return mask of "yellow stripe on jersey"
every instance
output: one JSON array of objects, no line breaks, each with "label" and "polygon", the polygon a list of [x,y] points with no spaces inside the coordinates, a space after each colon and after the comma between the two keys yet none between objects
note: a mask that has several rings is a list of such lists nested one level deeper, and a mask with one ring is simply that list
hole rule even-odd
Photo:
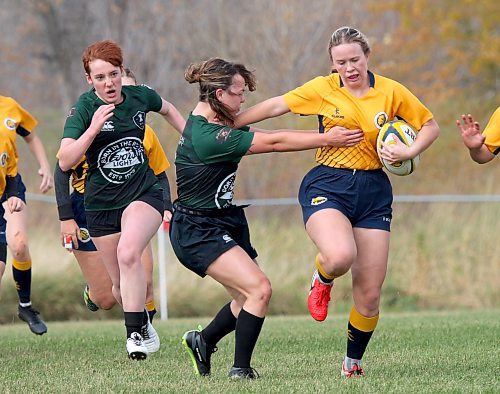
[{"label": "yellow stripe on jersey", "polygon": [[378,132],[384,123],[397,117],[404,120],[418,130],[428,121],[433,118],[432,114],[407,88],[395,81],[369,72],[370,84],[369,92],[363,97],[355,97],[346,89],[337,73],[322,77],[318,77],[285,94],[284,98],[290,110],[295,113],[305,115],[318,115],[320,132],[329,132],[335,125],[350,129],[361,129],[364,133],[364,140],[353,147],[327,147],[319,148],[316,152],[316,162],[330,167],[368,170],[377,169],[382,167],[376,151],[376,140]]},{"label": "yellow stripe on jersey", "polygon": [[[156,176],[157,175],[167,170],[171,166],[162,147],[153,129],[148,125],[146,125],[145,133],[143,142],[146,156],[149,158],[149,165],[153,170]],[[88,169],[88,164],[84,156],[81,161],[74,166],[72,170],[72,187],[80,193],[84,193],[85,187],[85,180]]]},{"label": "yellow stripe on jersey", "polygon": [[483,132],[483,134],[486,138],[484,143],[492,153],[496,155],[500,153],[500,107],[498,107],[491,117],[486,127]]}]

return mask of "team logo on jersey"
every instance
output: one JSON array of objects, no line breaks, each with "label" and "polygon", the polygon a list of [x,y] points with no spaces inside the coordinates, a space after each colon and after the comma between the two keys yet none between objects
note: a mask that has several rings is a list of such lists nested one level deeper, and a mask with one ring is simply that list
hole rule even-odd
[{"label": "team logo on jersey", "polygon": [[133,120],[135,124],[140,130],[144,130],[145,124],[146,115],[145,112],[141,111],[136,111],[138,112],[134,115]]},{"label": "team logo on jersey", "polygon": [[313,197],[311,200],[311,205],[314,206],[320,205],[328,200],[326,197],[319,196],[317,197]]},{"label": "team logo on jersey", "polygon": [[101,130],[103,132],[109,132],[114,131],[114,126],[113,121],[105,121],[105,122]]},{"label": "team logo on jersey", "polygon": [[17,124],[15,120],[11,118],[5,118],[4,120],[4,124],[7,129],[11,130],[15,130],[17,126]]},{"label": "team logo on jersey", "polygon": [[8,157],[9,157],[7,153],[6,152],[2,152],[0,156],[0,165],[1,167],[5,167],[7,163]]},{"label": "team logo on jersey", "polygon": [[336,107],[334,112],[331,117],[334,118],[340,119],[344,119],[344,115],[342,115],[339,108],[337,107]]},{"label": "team logo on jersey", "polygon": [[105,179],[110,182],[117,184],[122,184],[136,172],[137,167],[144,162],[144,150],[142,142],[139,138],[133,137],[128,138],[123,138],[113,142],[102,149],[99,154],[98,161],[98,168]]},{"label": "team logo on jersey", "polygon": [[215,198],[215,203],[217,207],[221,209],[230,206],[232,202],[233,196],[233,189],[234,191],[236,173],[232,173],[225,178],[220,184],[216,193]]},{"label": "team logo on jersey", "polygon": [[90,242],[91,239],[90,234],[87,228],[80,227],[79,240],[84,243],[86,243]]},{"label": "team logo on jersey", "polygon": [[229,137],[232,131],[232,129],[228,127],[224,127],[217,133],[216,138],[216,142],[220,144],[221,143],[226,142]]},{"label": "team logo on jersey", "polygon": [[379,129],[381,129],[384,124],[388,121],[388,115],[384,112],[380,112],[376,114],[374,120],[375,126]]},{"label": "team logo on jersey", "polygon": [[74,115],[76,112],[76,108],[74,107],[72,107],[69,111],[67,116],[68,118],[74,116]]}]

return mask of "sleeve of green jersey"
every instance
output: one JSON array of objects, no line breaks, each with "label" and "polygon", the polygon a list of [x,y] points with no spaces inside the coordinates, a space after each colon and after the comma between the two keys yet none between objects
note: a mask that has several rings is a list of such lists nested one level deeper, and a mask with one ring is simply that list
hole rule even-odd
[{"label": "sleeve of green jersey", "polygon": [[138,87],[142,90],[141,93],[142,97],[144,98],[147,105],[148,111],[159,112],[162,106],[162,99],[160,95],[153,89],[150,87],[146,85],[139,85]]},{"label": "sleeve of green jersey", "polygon": [[83,102],[79,101],[71,109],[66,119],[63,134],[63,138],[67,138],[78,139],[89,127],[91,122],[91,118],[89,118],[89,112],[82,103]]},{"label": "sleeve of green jersey", "polygon": [[202,137],[197,139],[193,146],[197,154],[201,161],[207,164],[212,164],[226,162],[239,162],[249,149],[253,141],[254,133],[250,131],[248,127],[243,127],[240,129],[234,129],[227,127],[215,126],[218,128],[217,132],[211,133]]}]

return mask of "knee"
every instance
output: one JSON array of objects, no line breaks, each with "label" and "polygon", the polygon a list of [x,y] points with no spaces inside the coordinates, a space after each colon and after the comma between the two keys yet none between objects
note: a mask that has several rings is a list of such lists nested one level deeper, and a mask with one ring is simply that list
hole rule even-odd
[{"label": "knee", "polygon": [[110,287],[109,290],[103,291],[92,289],[90,294],[92,302],[94,302],[100,309],[107,310],[111,309],[116,303],[116,300]]},{"label": "knee", "polygon": [[272,294],[272,288],[270,280],[265,276],[263,276],[259,281],[257,288],[256,294],[256,298],[258,298],[260,302],[261,302],[267,305],[269,304]]},{"label": "knee", "polygon": [[132,248],[125,246],[118,245],[120,246],[117,249],[117,256],[119,264],[122,267],[130,267],[138,263],[140,264],[141,254],[136,251]]},{"label": "knee", "polygon": [[380,291],[373,290],[371,291],[366,291],[358,302],[356,307],[359,313],[360,313],[364,316],[370,317],[378,314],[380,302]]},{"label": "knee", "polygon": [[116,299],[111,294],[111,297],[107,297],[104,299],[98,301],[100,302],[97,303],[101,309],[105,310],[109,310],[113,308],[116,303]]},{"label": "knee", "polygon": [[24,261],[29,260],[28,241],[25,235],[21,233],[17,233],[13,238],[9,244],[12,254],[13,259],[20,261]]},{"label": "knee", "polygon": [[321,255],[320,262],[326,272],[332,274],[336,276],[340,276],[346,273],[351,267],[356,257],[355,252],[346,250],[337,250],[332,252],[322,253]]}]

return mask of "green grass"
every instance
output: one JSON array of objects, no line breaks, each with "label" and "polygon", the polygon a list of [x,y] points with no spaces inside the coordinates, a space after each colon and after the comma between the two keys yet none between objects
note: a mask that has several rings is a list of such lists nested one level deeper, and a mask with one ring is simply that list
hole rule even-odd
[{"label": "green grass", "polygon": [[349,393],[432,393],[439,392],[468,393],[472,392],[491,393],[500,392],[500,350],[499,346],[500,310],[437,312],[383,314],[363,362],[367,375],[361,379],[341,380],[338,375],[345,348],[346,314],[335,315],[334,309],[333,314],[323,323],[317,323],[308,317],[269,317],[266,321],[253,358],[253,365],[262,376],[258,381],[232,382],[227,379],[227,373],[232,361],[234,343],[233,334],[219,342],[219,350],[213,357],[213,372],[210,378],[197,378],[180,339],[184,331],[195,327],[198,323],[207,324],[209,319],[172,319],[165,322],[156,321],[155,325],[162,340],[162,349],[143,362],[133,362],[126,358],[123,321],[69,322],[49,323],[49,332],[41,337],[33,336],[23,324],[0,325],[0,393],[53,392],[57,393],[138,392],[199,393],[301,393],[324,392]]}]

